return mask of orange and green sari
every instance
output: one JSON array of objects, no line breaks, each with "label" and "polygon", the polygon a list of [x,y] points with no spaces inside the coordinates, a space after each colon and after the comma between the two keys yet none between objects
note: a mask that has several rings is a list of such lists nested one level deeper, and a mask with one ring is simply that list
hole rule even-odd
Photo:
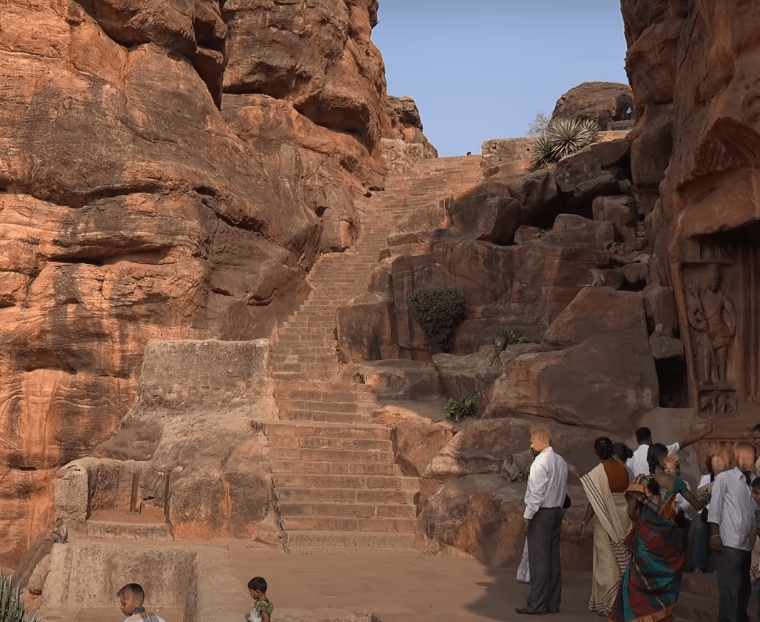
[{"label": "orange and green sari", "polygon": [[640,520],[629,536],[633,544],[633,554],[623,577],[620,588],[609,618],[609,622],[672,622],[673,612],[680,592],[684,553],[678,527],[675,522],[677,493],[686,489],[686,484],[680,477],[676,477],[675,490],[671,491],[661,488],[659,495],[652,495],[648,488],[649,477],[638,476],[626,491],[626,497],[634,496],[640,504]]}]

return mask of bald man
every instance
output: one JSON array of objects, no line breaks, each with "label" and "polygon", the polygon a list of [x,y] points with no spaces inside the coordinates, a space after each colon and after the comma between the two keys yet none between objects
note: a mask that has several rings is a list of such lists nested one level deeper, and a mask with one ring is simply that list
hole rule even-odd
[{"label": "bald man", "polygon": [[526,608],[516,608],[517,613],[527,615],[543,615],[549,613],[558,613],[561,597],[560,540],[561,536],[562,510],[567,488],[567,463],[551,448],[551,438],[548,430],[538,429],[531,433],[531,450],[535,457],[530,469],[525,498],[524,526],[527,537],[531,587]]},{"label": "bald man", "polygon": [[734,451],[737,466],[733,469],[716,475],[713,485],[708,514],[708,522],[711,526],[710,548],[716,555],[715,567],[719,585],[719,622],[748,622],[748,608],[751,590],[750,572],[752,543],[746,535],[755,528],[755,505],[752,495],[751,483],[755,459],[755,448],[751,443],[738,443]]}]

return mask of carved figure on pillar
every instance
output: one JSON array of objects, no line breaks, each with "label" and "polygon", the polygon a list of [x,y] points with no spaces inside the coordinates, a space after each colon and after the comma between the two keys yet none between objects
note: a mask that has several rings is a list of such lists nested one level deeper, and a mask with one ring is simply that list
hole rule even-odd
[{"label": "carved figure on pillar", "polygon": [[707,266],[704,282],[694,281],[689,283],[687,305],[688,321],[693,330],[694,342],[699,381],[704,384],[725,384],[729,382],[728,373],[728,366],[736,332],[737,321],[735,307],[725,287],[721,287],[720,267],[714,264]]}]

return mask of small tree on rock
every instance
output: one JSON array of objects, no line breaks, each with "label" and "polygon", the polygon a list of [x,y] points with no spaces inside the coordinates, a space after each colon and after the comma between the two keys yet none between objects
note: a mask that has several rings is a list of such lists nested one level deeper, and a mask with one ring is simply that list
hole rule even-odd
[{"label": "small tree on rock", "polygon": [[528,136],[533,137],[538,137],[543,135],[548,128],[552,117],[541,112],[538,112],[534,120],[531,124],[528,131]]}]

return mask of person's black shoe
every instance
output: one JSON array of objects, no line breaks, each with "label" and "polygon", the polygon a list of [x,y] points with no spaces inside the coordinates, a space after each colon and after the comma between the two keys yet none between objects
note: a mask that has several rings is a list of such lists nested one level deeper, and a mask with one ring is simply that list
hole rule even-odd
[{"label": "person's black shoe", "polygon": [[523,615],[546,615],[546,612],[539,612],[531,610],[526,607],[522,608],[517,608],[515,609],[516,613]]}]

